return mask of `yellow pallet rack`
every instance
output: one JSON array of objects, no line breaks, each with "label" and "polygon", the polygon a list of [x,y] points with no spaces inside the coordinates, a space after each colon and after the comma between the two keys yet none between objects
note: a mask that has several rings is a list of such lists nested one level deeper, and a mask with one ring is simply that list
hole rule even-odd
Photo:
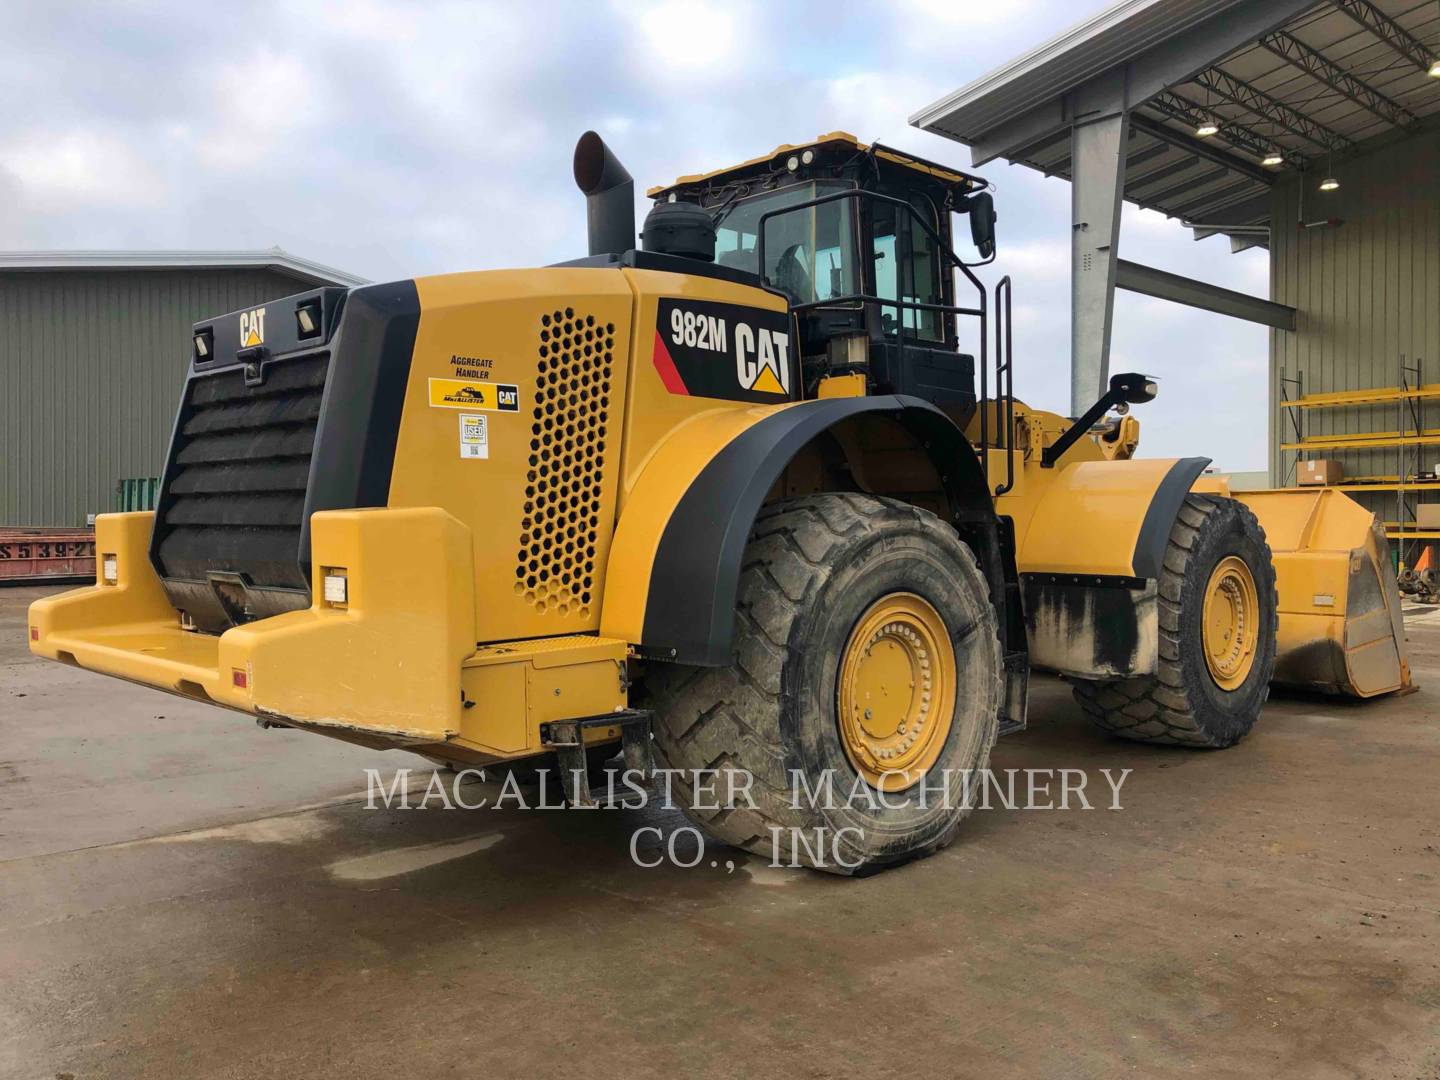
[{"label": "yellow pallet rack", "polygon": [[1440,384],[1412,388],[1388,387],[1304,395],[1298,398],[1280,402],[1282,408],[1313,409],[1397,403],[1401,401],[1440,398]]},{"label": "yellow pallet rack", "polygon": [[1307,437],[1295,442],[1281,444],[1281,449],[1298,451],[1332,449],[1360,449],[1413,446],[1440,444],[1440,429],[1427,429],[1423,431],[1407,433],[1397,431],[1389,432],[1369,432]]},{"label": "yellow pallet rack", "polygon": [[[1281,409],[1290,409],[1298,439],[1280,444],[1281,452],[1345,451],[1375,449],[1395,449],[1399,456],[1397,475],[1354,477],[1334,486],[1341,491],[1372,494],[1395,493],[1400,520],[1384,522],[1388,539],[1397,540],[1440,540],[1440,530],[1418,529],[1413,521],[1402,520],[1410,514],[1404,495],[1440,489],[1440,480],[1412,480],[1413,473],[1407,470],[1406,449],[1416,450],[1411,465],[1416,474],[1420,471],[1419,447],[1440,445],[1440,428],[1421,428],[1421,409],[1426,401],[1440,398],[1440,384],[1421,383],[1422,362],[1408,365],[1402,356],[1396,386],[1304,394],[1279,402]],[[1299,416],[1314,410],[1380,406],[1393,405],[1398,409],[1400,430],[1304,436]],[[1303,391],[1300,378],[1286,379],[1282,370],[1282,382],[1297,385]]]}]

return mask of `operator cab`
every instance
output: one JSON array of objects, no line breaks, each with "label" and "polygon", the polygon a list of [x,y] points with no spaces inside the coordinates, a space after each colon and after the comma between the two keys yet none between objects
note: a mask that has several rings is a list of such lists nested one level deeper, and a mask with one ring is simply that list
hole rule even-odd
[{"label": "operator cab", "polygon": [[[767,156],[709,174],[686,177],[647,192],[657,203],[692,203],[708,212],[715,224],[715,262],[719,266],[754,274],[788,297],[798,325],[801,365],[807,395],[813,395],[823,376],[864,373],[870,393],[903,393],[926,399],[947,410],[968,413],[975,403],[975,357],[961,351],[955,316],[980,316],[983,337],[983,288],[952,250],[951,213],[970,214],[972,241],[984,263],[994,255],[993,206],[986,181],[878,144],[866,146],[847,133],[835,132],[802,146],[781,146]],[[955,267],[967,278],[965,295],[957,302]]]}]

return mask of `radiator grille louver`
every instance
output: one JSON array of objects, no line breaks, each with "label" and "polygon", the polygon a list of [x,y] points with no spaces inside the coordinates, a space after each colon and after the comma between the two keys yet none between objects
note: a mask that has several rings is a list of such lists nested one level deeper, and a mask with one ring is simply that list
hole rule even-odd
[{"label": "radiator grille louver", "polygon": [[614,326],[568,308],[542,316],[527,483],[514,590],[539,611],[589,618],[595,600],[593,588],[613,361]]},{"label": "radiator grille louver", "polygon": [[329,356],[318,354],[269,365],[262,385],[246,386],[242,367],[231,368],[190,381],[175,441],[172,472],[160,505],[158,554],[166,577],[201,580],[219,566],[242,573],[257,586],[302,589],[309,585],[297,560],[310,464]]}]

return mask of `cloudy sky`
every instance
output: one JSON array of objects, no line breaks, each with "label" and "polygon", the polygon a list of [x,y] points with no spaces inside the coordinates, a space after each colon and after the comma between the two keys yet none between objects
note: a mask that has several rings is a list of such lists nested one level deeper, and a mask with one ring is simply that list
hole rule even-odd
[{"label": "cloudy sky", "polygon": [[[721,166],[837,128],[967,167],[966,148],[907,127],[908,115],[1105,5],[1091,0],[891,0],[872,4],[837,0],[627,0],[406,3],[399,0],[316,0],[311,3],[7,0],[0,11],[0,206],[0,249],[275,247],[373,279],[552,262],[585,253],[583,203],[569,175],[573,141],[587,127],[602,131],[641,187]],[[1145,456],[1204,453],[1225,469],[1264,468],[1266,330],[1122,292],[1117,298],[1112,370],[1141,370],[1161,377],[1161,396],[1140,411]],[[1068,408],[1068,184],[996,162],[982,170],[996,185],[1002,253],[990,280],[1008,272],[1015,280],[1017,393],[1039,407]],[[1232,256],[1223,238],[1196,243],[1176,222],[1126,206],[1121,253],[1131,259],[1264,296],[1269,272],[1263,251]]]}]

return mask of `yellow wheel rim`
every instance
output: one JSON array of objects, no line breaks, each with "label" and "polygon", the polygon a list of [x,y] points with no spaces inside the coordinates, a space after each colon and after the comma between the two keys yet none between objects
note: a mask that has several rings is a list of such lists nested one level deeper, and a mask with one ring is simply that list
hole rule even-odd
[{"label": "yellow wheel rim", "polygon": [[862,615],[848,639],[841,661],[837,694],[841,742],[851,763],[870,785],[884,791],[902,790],[919,781],[937,761],[950,731],[956,698],[957,666],[950,636],[939,613],[925,599],[910,593],[894,593],[881,598]]},{"label": "yellow wheel rim", "polygon": [[1253,666],[1259,634],[1259,609],[1257,589],[1248,565],[1238,556],[1228,556],[1219,562],[1211,574],[1205,590],[1202,618],[1202,639],[1206,661],[1213,680],[1223,689],[1232,690],[1244,683]]}]

